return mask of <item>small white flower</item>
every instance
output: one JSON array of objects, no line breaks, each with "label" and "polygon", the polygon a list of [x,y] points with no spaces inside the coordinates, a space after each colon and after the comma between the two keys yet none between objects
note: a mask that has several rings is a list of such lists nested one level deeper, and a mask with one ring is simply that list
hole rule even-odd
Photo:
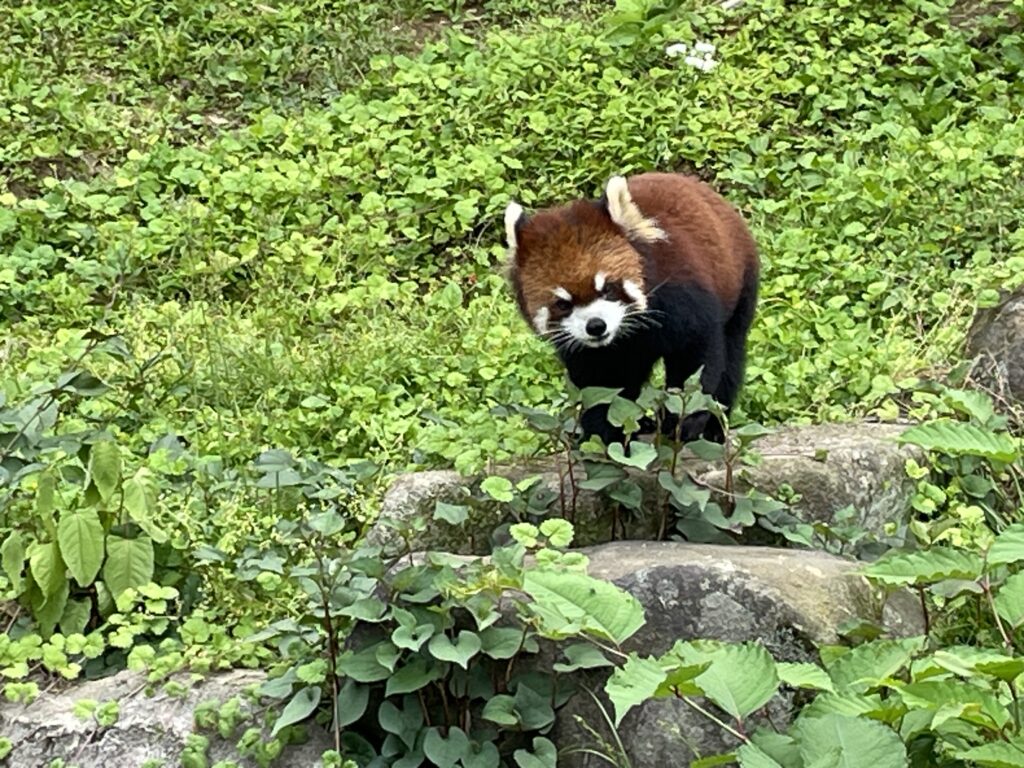
[{"label": "small white flower", "polygon": [[706,72],[711,70],[716,66],[717,62],[710,58],[704,58],[690,55],[684,59],[685,63],[696,68]]},{"label": "small white flower", "polygon": [[713,44],[705,42],[697,42],[694,47],[694,51],[698,53],[712,54],[716,51],[716,47]]},{"label": "small white flower", "polygon": [[676,57],[685,53],[688,49],[687,45],[683,43],[675,43],[666,47],[665,52],[669,57]]}]

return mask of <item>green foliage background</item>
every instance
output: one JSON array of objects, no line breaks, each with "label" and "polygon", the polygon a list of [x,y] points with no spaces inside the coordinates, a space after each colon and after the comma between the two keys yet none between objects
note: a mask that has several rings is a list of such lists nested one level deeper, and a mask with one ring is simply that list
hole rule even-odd
[{"label": "green foliage background", "polygon": [[[441,29],[429,6],[411,4],[393,16],[373,7],[318,2],[224,3],[121,4],[113,19],[83,3],[23,4],[4,17],[0,123],[0,252],[0,309],[6,321],[3,389],[11,399],[74,353],[79,329],[103,316],[141,359],[163,350],[124,429],[139,443],[176,430],[209,453],[250,458],[255,446],[272,444],[334,458],[370,456],[391,465],[452,464],[465,469],[536,448],[536,439],[519,425],[487,414],[497,403],[549,404],[561,390],[560,371],[516,315],[502,280],[499,212],[511,196],[533,206],[596,191],[609,174],[653,168],[694,170],[717,181],[750,218],[765,255],[763,300],[752,340],[744,410],[764,422],[844,417],[874,408],[903,377],[954,361],[971,309],[1022,272],[1021,202],[1020,34],[997,34],[981,45],[948,23],[947,3],[847,2],[837,4],[757,2],[728,14],[708,4],[685,4],[643,34],[609,33],[609,21],[513,17],[510,3],[475,10],[477,18],[417,50],[411,40]],[[664,54],[665,42],[715,41],[719,67],[703,74]],[[439,9],[465,21],[464,10],[442,3]]]},{"label": "green foliage background", "polygon": [[[652,169],[687,171],[711,180],[746,214],[763,251],[762,300],[750,343],[747,381],[737,418],[772,424],[897,414],[908,404],[943,420],[924,427],[916,440],[941,452],[948,487],[913,463],[917,540],[983,551],[1020,513],[995,481],[1018,476],[1019,448],[993,419],[990,405],[962,392],[905,397],[913,379],[955,367],[972,312],[1024,280],[1023,0],[986,5],[965,0],[757,0],[731,10],[695,0],[593,2],[268,0],[54,1],[23,0],[0,11],[0,366],[0,560],[5,632],[0,649],[7,699],[31,700],[39,672],[71,677],[147,667],[153,680],[182,666],[269,665],[270,650],[252,634],[272,616],[311,617],[292,577],[308,568],[309,551],[280,535],[321,505],[332,508],[331,540],[353,541],[374,509],[372,459],[389,471],[436,465],[468,470],[542,449],[547,439],[519,416],[566,405],[558,363],[518,317],[502,273],[501,212],[511,197],[533,207],[597,192],[609,175]],[[326,676],[316,634],[293,622],[272,631],[296,632],[316,660],[295,667],[305,715]],[[718,66],[704,73],[665,53],[668,43],[714,42]],[[1019,573],[1001,585],[993,621],[1018,627]],[[993,629],[980,619],[942,631],[992,645]],[[810,672],[781,666],[766,677],[774,686]],[[277,548],[301,560],[287,577]],[[950,576],[930,571],[915,587]],[[965,433],[964,414],[982,426]]]}]

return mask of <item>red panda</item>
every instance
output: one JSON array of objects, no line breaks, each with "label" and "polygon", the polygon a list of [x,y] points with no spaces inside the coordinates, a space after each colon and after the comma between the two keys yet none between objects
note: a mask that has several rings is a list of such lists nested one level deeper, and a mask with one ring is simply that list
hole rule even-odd
[{"label": "red panda", "polygon": [[[747,335],[754,316],[760,268],[756,244],[740,214],[704,182],[680,174],[646,173],[629,178],[611,177],[600,200],[580,200],[527,215],[519,204],[511,201],[504,214],[512,284],[521,313],[537,334],[551,341],[574,385],[621,388],[624,396],[635,400],[659,358],[664,360],[667,387],[679,387],[703,365],[701,387],[729,410],[736,399],[742,380]],[[582,416],[584,438],[597,434],[607,443],[622,440],[622,433],[607,421],[607,406],[594,406]],[[684,441],[702,436],[720,442],[723,438],[719,423],[705,413],[688,416],[681,427]],[[678,426],[666,420],[668,429]]]}]

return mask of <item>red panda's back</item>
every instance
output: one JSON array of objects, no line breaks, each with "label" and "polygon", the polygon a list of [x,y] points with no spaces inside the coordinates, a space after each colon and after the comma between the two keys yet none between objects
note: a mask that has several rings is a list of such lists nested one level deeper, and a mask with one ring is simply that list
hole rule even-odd
[{"label": "red panda's back", "polygon": [[644,215],[654,218],[668,237],[666,241],[654,243],[651,247],[654,263],[650,266],[653,282],[696,282],[714,293],[730,311],[734,307],[742,289],[745,277],[757,277],[758,263],[756,244],[740,214],[710,187],[697,179],[679,174],[661,173],[647,173],[628,178],[628,185],[631,196]]}]

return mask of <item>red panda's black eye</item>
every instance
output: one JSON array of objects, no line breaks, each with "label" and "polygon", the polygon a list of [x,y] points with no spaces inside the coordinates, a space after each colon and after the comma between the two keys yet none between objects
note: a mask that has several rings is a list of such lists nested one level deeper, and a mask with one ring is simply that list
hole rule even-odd
[{"label": "red panda's black eye", "polygon": [[558,310],[564,312],[568,312],[572,310],[573,306],[572,302],[566,299],[562,298],[557,298],[553,306]]}]

